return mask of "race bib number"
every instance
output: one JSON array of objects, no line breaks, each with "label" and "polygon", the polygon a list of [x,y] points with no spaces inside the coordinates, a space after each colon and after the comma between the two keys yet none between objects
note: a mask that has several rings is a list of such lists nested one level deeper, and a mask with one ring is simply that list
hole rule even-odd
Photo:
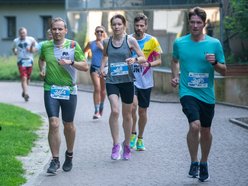
[{"label": "race bib number", "polygon": [[208,86],[209,74],[207,73],[194,73],[190,72],[188,78],[188,86],[194,88],[207,88]]},{"label": "race bib number", "polygon": [[128,66],[126,62],[120,62],[116,63],[110,64],[110,75],[112,76],[116,76],[127,75],[129,73]]},{"label": "race bib number", "polygon": [[50,94],[52,98],[57,99],[69,100],[70,98],[70,87],[68,86],[59,86],[53,85],[51,88]]},{"label": "race bib number", "polygon": [[32,60],[30,59],[22,59],[21,62],[23,67],[31,67],[32,65]]}]

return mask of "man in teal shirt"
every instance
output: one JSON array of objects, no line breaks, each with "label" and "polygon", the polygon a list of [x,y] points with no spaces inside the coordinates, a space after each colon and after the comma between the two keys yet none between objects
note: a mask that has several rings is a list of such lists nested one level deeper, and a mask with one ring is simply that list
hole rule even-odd
[{"label": "man in teal shirt", "polygon": [[[208,166],[207,162],[212,142],[211,125],[214,114],[215,101],[214,88],[214,71],[216,71],[223,75],[225,74],[226,70],[225,60],[222,47],[218,40],[203,33],[207,16],[205,11],[199,7],[196,7],[188,12],[190,34],[176,39],[173,46],[173,59],[171,64],[172,72],[171,86],[176,87],[179,83],[179,95],[183,111],[187,118],[189,123],[189,130],[187,136],[187,142],[189,151],[191,158],[191,164],[189,173],[189,177],[195,178],[199,176],[199,180],[203,182],[209,180]],[[201,148],[201,158],[200,163],[197,156],[199,144]],[[179,66],[180,68],[180,76],[179,73]],[[198,172],[200,167],[200,174]]]}]

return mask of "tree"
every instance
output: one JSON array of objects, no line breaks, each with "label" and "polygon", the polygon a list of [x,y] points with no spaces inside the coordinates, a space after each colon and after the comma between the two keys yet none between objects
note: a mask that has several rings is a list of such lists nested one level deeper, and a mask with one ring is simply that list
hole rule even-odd
[{"label": "tree", "polygon": [[248,38],[248,0],[231,0],[230,2],[232,10],[230,16],[226,16],[225,21],[224,19],[225,28],[232,34],[239,34],[241,38]]},{"label": "tree", "polygon": [[[230,10],[229,15],[225,17],[224,21],[224,25],[226,30],[227,38],[228,39],[230,48],[234,45],[233,50],[231,56],[233,55],[233,56],[237,62],[247,62],[248,60],[248,8],[248,0],[230,0]],[[239,41],[239,46],[237,49],[237,44]]]}]

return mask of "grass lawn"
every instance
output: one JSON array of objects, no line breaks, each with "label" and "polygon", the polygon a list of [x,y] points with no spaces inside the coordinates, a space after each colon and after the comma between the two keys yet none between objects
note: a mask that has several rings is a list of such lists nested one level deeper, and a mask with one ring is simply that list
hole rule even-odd
[{"label": "grass lawn", "polygon": [[26,110],[19,107],[14,106],[0,103],[0,127],[1,125],[0,135],[0,185],[7,186],[18,186],[23,184],[27,181],[24,177],[24,171],[22,165],[20,161],[16,159],[16,156],[27,156],[34,144],[34,142],[38,137],[35,132],[42,124],[42,120],[40,116],[32,113]]},{"label": "grass lawn", "polygon": [[[2,57],[0,55],[0,80],[20,80],[20,77],[17,65],[17,58],[16,56]],[[38,81],[40,81],[39,73],[38,62],[38,56],[36,55],[34,59],[33,72],[32,70],[31,80]]]}]

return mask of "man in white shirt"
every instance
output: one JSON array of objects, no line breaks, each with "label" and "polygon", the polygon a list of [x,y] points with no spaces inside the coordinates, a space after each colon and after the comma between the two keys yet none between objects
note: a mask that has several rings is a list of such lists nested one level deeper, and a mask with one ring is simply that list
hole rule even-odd
[{"label": "man in white shirt", "polygon": [[23,27],[22,26],[19,30],[19,37],[13,40],[13,47],[12,49],[14,54],[17,55],[17,63],[20,74],[21,80],[22,92],[22,96],[26,102],[27,101],[29,100],[28,89],[28,85],[30,81],[30,77],[32,72],[33,60],[33,52],[36,50],[33,50],[34,48],[37,44],[36,40],[33,37],[27,36],[27,29]]}]

